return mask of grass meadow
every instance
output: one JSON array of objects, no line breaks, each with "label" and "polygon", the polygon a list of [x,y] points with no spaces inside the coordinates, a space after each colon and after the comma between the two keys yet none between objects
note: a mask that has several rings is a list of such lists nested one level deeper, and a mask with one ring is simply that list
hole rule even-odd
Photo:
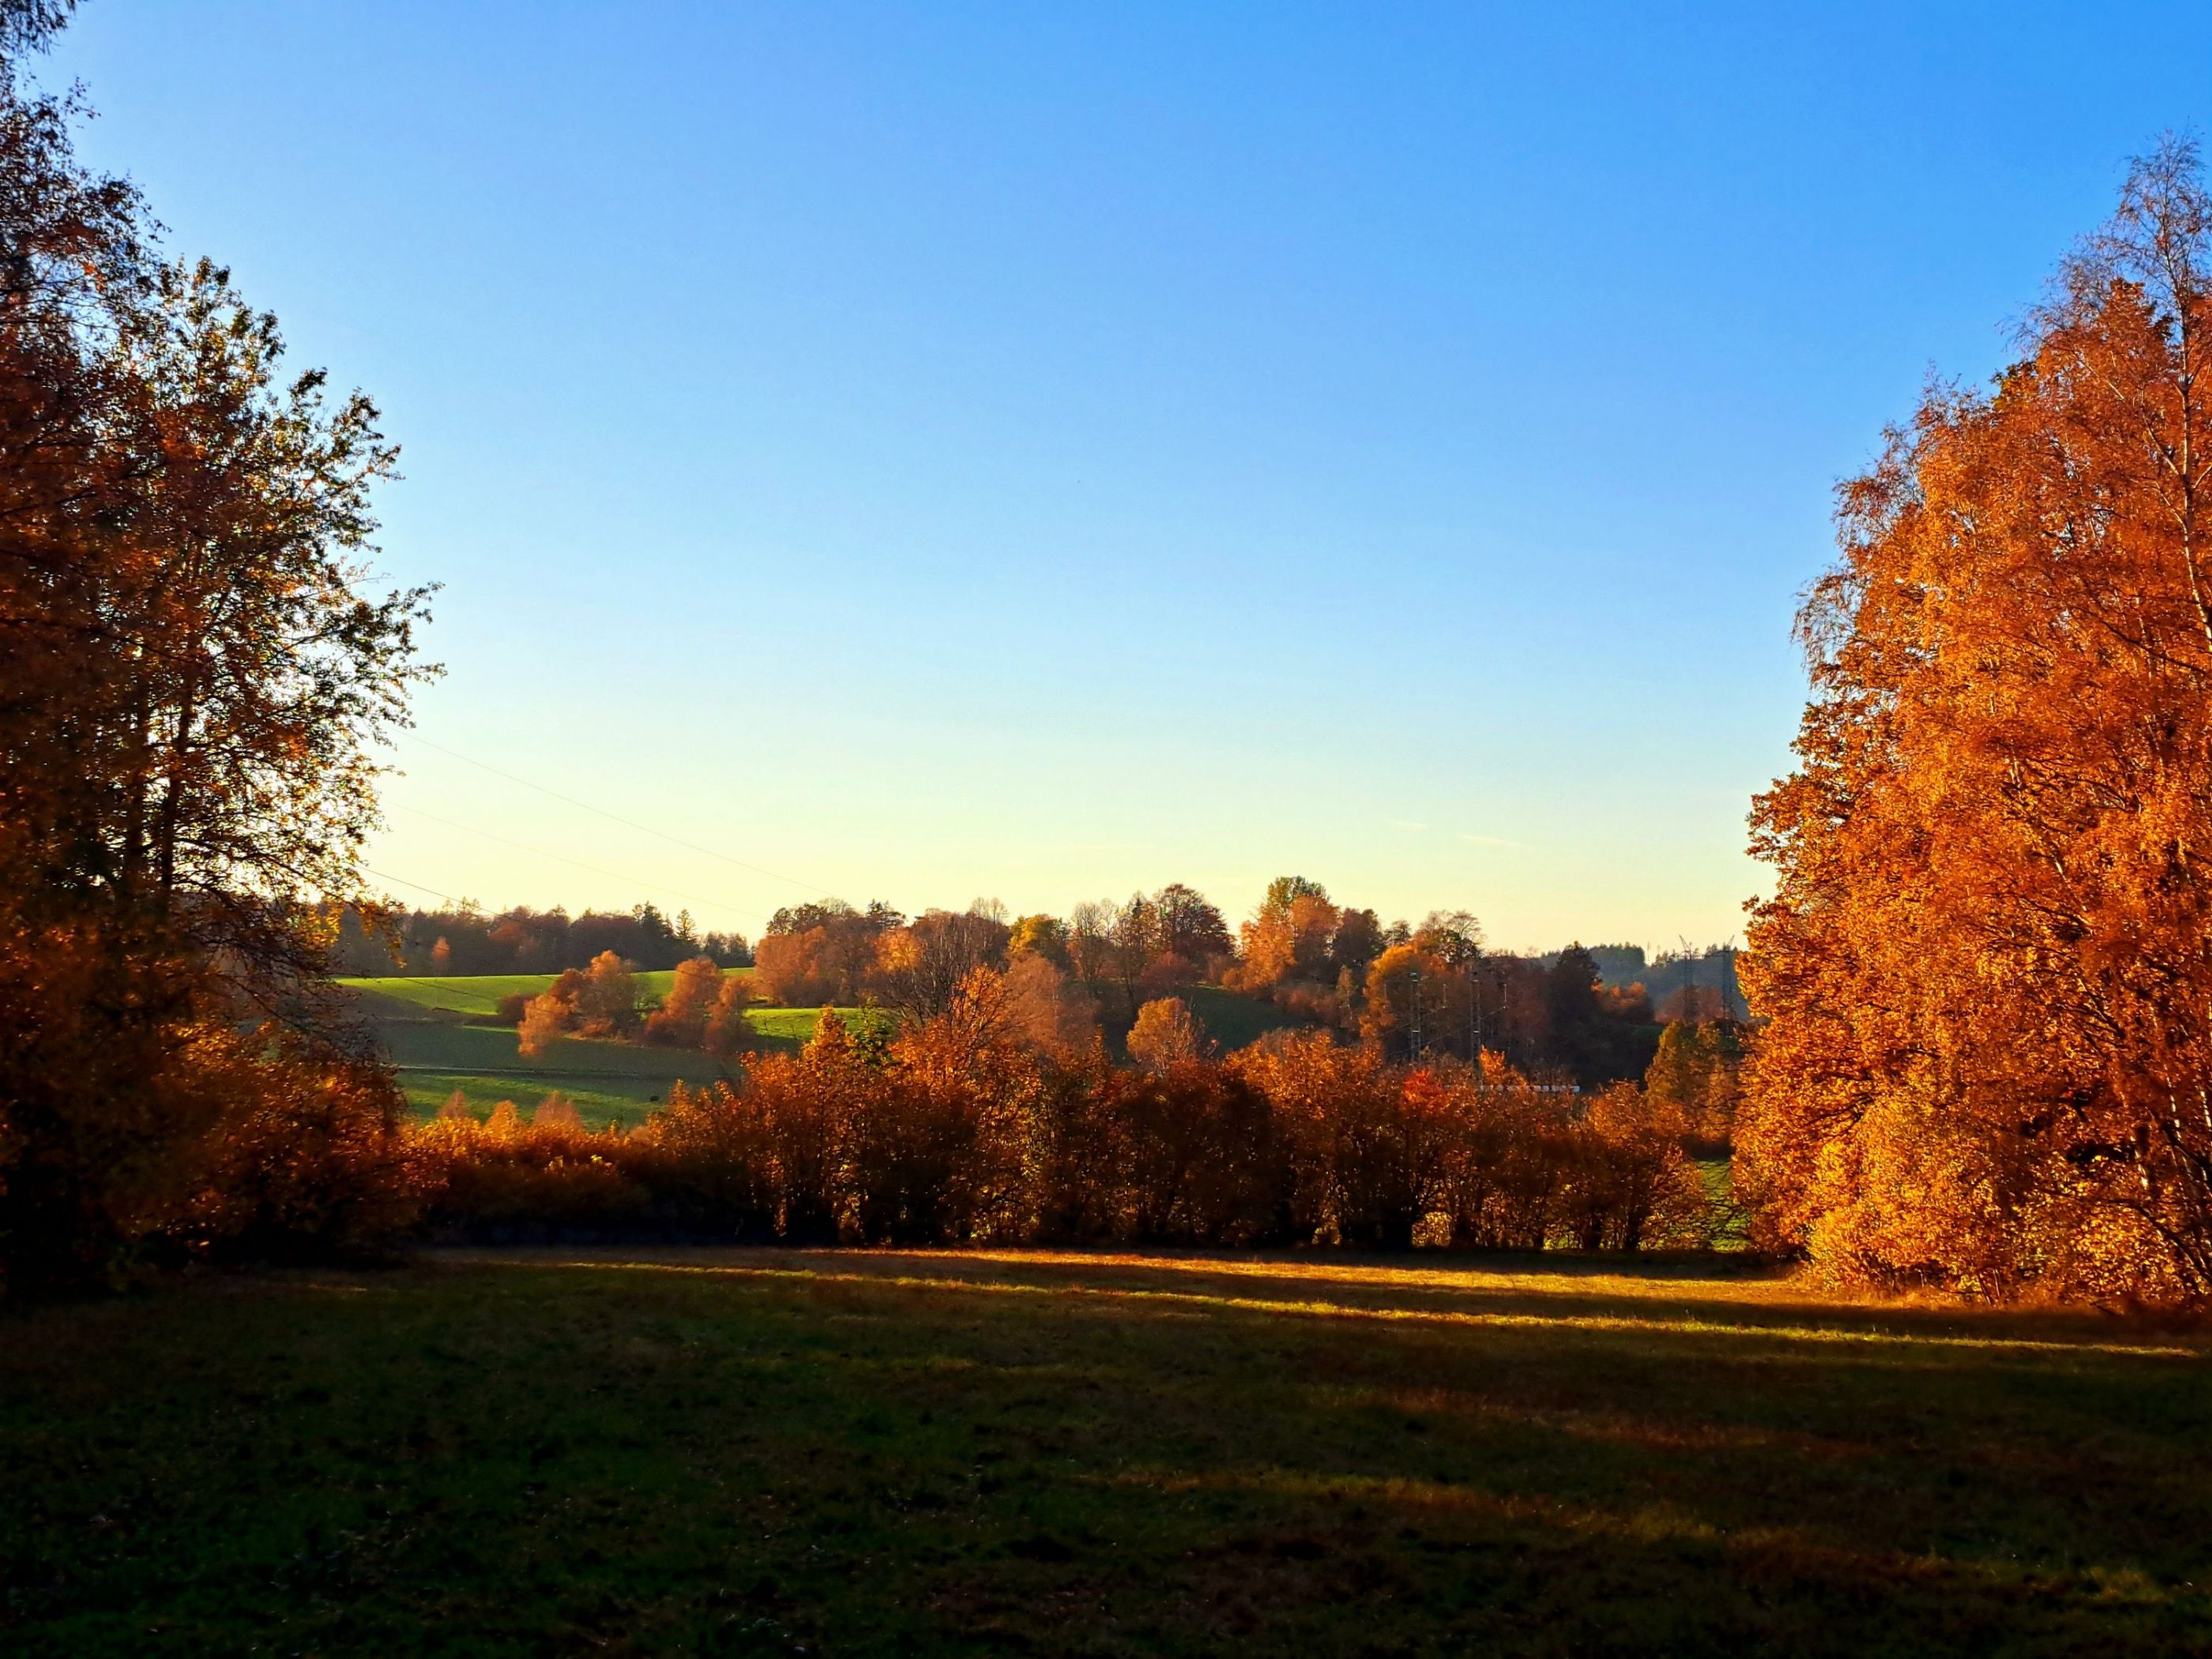
[{"label": "grass meadow", "polygon": [[1898,1653],[2167,1654],[2212,1649],[2212,1339],[2085,1314],[2002,1314],[1838,1302],[1738,1261],[1455,1261],[1026,1254],[730,1251],[614,1256],[569,1250],[432,1254],[398,1269],[210,1276],[114,1301],[0,1313],[0,1647],[28,1654],[1050,1654]]},{"label": "grass meadow", "polygon": [[[487,1019],[496,1015],[501,1000],[511,994],[537,995],[550,988],[556,976],[551,974],[489,975],[354,977],[337,981],[360,992],[406,1005],[426,1014],[449,1014]],[[674,979],[673,970],[641,971],[635,975],[643,1003],[656,1005],[666,996]],[[751,975],[750,967],[723,970],[743,978]]]},{"label": "grass meadow", "polygon": [[[523,1058],[514,1028],[490,1024],[502,996],[538,994],[552,983],[552,975],[447,977],[392,977],[343,981],[355,992],[416,1115],[429,1115],[457,1091],[480,1117],[500,1100],[512,1100],[526,1113],[548,1094],[557,1091],[575,1103],[588,1127],[641,1122],[665,1097],[672,1082],[703,1085],[730,1074],[720,1062],[703,1054],[618,1042],[564,1037],[536,1060]],[[797,1050],[814,1030],[818,1010],[773,1008],[750,1010],[748,1017],[766,1050]],[[654,1004],[667,993],[672,972],[638,974],[643,1000]],[[873,1017],[866,1010],[842,1011],[851,1025]]]},{"label": "grass meadow", "polygon": [[1292,1026],[1297,1023],[1272,1003],[1210,985],[1188,988],[1180,994],[1218,1048],[1225,1054],[1247,1046],[1269,1031]]}]

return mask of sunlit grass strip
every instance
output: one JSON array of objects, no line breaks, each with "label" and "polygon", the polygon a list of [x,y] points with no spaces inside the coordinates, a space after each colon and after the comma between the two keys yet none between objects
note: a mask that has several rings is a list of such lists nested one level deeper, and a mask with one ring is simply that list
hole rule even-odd
[{"label": "sunlit grass strip", "polygon": [[1222,1311],[1451,1328],[1582,1331],[1619,1334],[1729,1336],[1790,1342],[2056,1354],[2097,1354],[2126,1358],[2202,1359],[2204,1352],[2191,1346],[2045,1340],[1733,1323],[1695,1317],[1664,1321],[1613,1315],[1554,1315],[1374,1307],[1316,1300],[1292,1300],[1208,1294],[1194,1291],[1072,1285],[1042,1285],[975,1279],[634,1260],[534,1259],[464,1254],[460,1259],[509,1267],[680,1273],[941,1291],[956,1291],[1192,1307]]},{"label": "sunlit grass strip", "polygon": [[1573,1267],[1526,1271],[1489,1266],[1411,1267],[1378,1262],[1344,1263],[1257,1254],[1176,1254],[1052,1249],[1048,1255],[1019,1249],[987,1248],[933,1249],[902,1248],[894,1254],[906,1259],[1046,1267],[1091,1267],[1263,1279],[1292,1279],[1361,1287],[1475,1295],[1519,1293],[1572,1297],[1617,1297],[1626,1299],[1720,1302],[1835,1313],[1879,1310],[1879,1302],[1826,1293],[1811,1297],[1783,1271],[1739,1271],[1719,1281],[1698,1273],[1626,1273]]}]

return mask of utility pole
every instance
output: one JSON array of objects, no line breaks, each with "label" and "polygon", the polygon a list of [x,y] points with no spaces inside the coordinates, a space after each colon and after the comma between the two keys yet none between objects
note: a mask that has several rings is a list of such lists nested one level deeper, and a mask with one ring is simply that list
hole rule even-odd
[{"label": "utility pole", "polygon": [[1410,970],[1412,1000],[1409,1042],[1409,1061],[1418,1060],[1421,1048],[1420,973],[1416,966]]},{"label": "utility pole", "polygon": [[1480,957],[1479,953],[1471,957],[1467,964],[1466,973],[1469,991],[1468,1057],[1471,1064],[1480,1061],[1481,1032],[1480,1012]]}]

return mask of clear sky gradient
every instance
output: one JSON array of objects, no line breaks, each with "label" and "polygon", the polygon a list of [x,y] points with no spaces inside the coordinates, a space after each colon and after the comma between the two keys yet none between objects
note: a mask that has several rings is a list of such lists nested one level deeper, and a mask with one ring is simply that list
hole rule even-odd
[{"label": "clear sky gradient", "polygon": [[[1747,796],[1782,769],[1804,688],[1787,631],[1796,592],[1829,556],[1829,499],[1936,371],[1981,379],[2069,241],[2106,215],[2127,155],[2212,113],[2212,36],[2203,6],[601,5],[89,0],[46,72],[83,79],[101,115],[84,149],[143,183],[179,253],[215,255],[283,320],[298,356],[378,397],[408,474],[385,498],[385,567],[445,585],[429,645],[450,672],[422,696],[371,860],[401,897],[625,906],[644,897],[750,933],[775,906],[822,890],[915,908],[993,895],[1024,911],[1189,880],[1239,918],[1271,875],[1299,872],[1389,916],[1466,907],[1504,947],[1729,938],[1762,873],[1742,853]],[[693,844],[682,848],[456,759],[465,755]]]}]

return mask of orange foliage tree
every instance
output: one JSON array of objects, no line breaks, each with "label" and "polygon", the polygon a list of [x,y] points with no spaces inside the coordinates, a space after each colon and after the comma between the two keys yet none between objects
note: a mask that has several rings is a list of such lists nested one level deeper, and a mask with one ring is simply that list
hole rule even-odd
[{"label": "orange foliage tree", "polygon": [[933,1018],[950,1007],[961,985],[975,969],[1004,965],[1011,929],[980,901],[963,914],[933,908],[904,927],[887,930],[876,940],[875,958],[865,981],[866,988],[886,1006],[921,1020]]},{"label": "orange foliage tree", "polygon": [[1126,1042],[1130,1056],[1141,1068],[1156,1073],[1167,1071],[1180,1062],[1199,1059],[1206,1048],[1204,1027],[1181,998],[1167,997],[1143,1003]]},{"label": "orange foliage tree", "polygon": [[1320,982],[1333,980],[1336,972],[1330,960],[1330,945],[1340,922],[1340,913],[1320,884],[1302,877],[1282,877],[1272,881],[1255,915],[1241,927],[1242,962],[1237,971],[1237,986],[1246,990],[1264,990],[1289,979]]},{"label": "orange foliage tree", "polygon": [[157,259],[144,207],[128,184],[86,173],[70,151],[74,106],[31,90],[22,64],[66,15],[67,7],[12,4],[0,16],[0,1284],[33,1284],[112,1273],[140,1255],[342,1234],[373,1206],[338,1201],[390,1149],[398,1094],[366,1052],[325,971],[337,901],[361,895],[360,846],[374,822],[376,740],[404,716],[424,594],[369,589],[370,495],[394,459],[368,398],[329,397],[322,375],[289,371],[275,319],[248,307],[217,266]]},{"label": "orange foliage tree", "polygon": [[779,911],[755,950],[755,985],[763,1000],[787,1006],[848,1006],[858,1000],[863,982],[874,965],[878,936],[900,924],[897,915],[876,904],[863,913],[836,899]]},{"label": "orange foliage tree", "polygon": [[674,971],[669,992],[659,1006],[645,1020],[643,1036],[648,1043],[690,1048],[702,1048],[721,991],[722,970],[710,957],[700,956],[680,963]]},{"label": "orange foliage tree", "polygon": [[587,1134],[563,1114],[544,1107],[529,1125],[506,1103],[482,1126],[459,1108],[411,1132],[422,1205],[433,1227],[499,1238],[579,1231],[817,1243],[1154,1242],[1630,1249],[1710,1243],[1713,1212],[1680,1147],[1676,1115],[1630,1086],[1590,1099],[1533,1085],[1493,1055],[1405,1067],[1320,1033],[1279,1033],[1226,1061],[1184,1057],[1147,1070],[1108,1067],[1102,1045],[1042,1047],[1025,1036],[1002,975],[976,969],[936,1018],[908,1025],[891,1042],[852,1032],[828,1009],[802,1054],[758,1058],[738,1082],[672,1091],[669,1106],[635,1132]]},{"label": "orange foliage tree", "polygon": [[[1717,1018],[1697,1022],[1678,1018],[1667,1024],[1643,1082],[1646,1092],[1680,1118],[1686,1136],[1710,1145],[1727,1144],[1732,1137],[1740,1092],[1740,1076],[1744,1054],[1743,1033],[1735,1021]],[[1678,993],[1678,1000],[1695,1006],[1696,998]],[[1708,992],[1713,1007],[1719,1006],[1718,994]]]},{"label": "orange foliage tree", "polygon": [[2212,1295],[2212,213],[2193,147],[2172,142],[2131,170],[2116,218],[2076,252],[2024,331],[2024,353],[1985,392],[1936,389],[1872,471],[1841,492],[1841,561],[1814,589],[1798,623],[1815,682],[1790,775],[1755,803],[1753,848],[1778,871],[1777,894],[1757,911],[1744,977],[1755,1009],[1770,1021],[1750,1067],[1737,1136],[1739,1172],[1765,1243],[1801,1247],[1841,1278],[1880,1284],[1931,1282],[1996,1298],[2030,1291],[2157,1299]]},{"label": "orange foliage tree", "polygon": [[1433,1048],[1450,1051],[1471,1024],[1459,1017],[1472,994],[1472,981],[1437,955],[1413,942],[1386,947],[1368,966],[1362,999],[1359,1030],[1363,1037],[1395,1059],[1414,1058],[1416,1032],[1423,1053]]},{"label": "orange foliage tree", "polygon": [[525,1000],[518,1025],[518,1049],[523,1058],[543,1058],[556,1040],[575,1030],[578,1020],[578,1000],[584,977],[580,969],[564,970],[544,992]]},{"label": "orange foliage tree", "polygon": [[700,1046],[708,1053],[726,1060],[753,1053],[758,1045],[757,1035],[746,1015],[751,1001],[749,985],[744,977],[730,974],[720,979],[712,1008],[708,1012],[702,1028]]},{"label": "orange foliage tree", "polygon": [[1078,981],[1071,981],[1042,951],[1030,950],[1014,955],[1004,975],[1009,1024],[1019,1041],[1037,1050],[1050,1051],[1085,1049],[1097,1040],[1098,1026],[1095,998]]}]

